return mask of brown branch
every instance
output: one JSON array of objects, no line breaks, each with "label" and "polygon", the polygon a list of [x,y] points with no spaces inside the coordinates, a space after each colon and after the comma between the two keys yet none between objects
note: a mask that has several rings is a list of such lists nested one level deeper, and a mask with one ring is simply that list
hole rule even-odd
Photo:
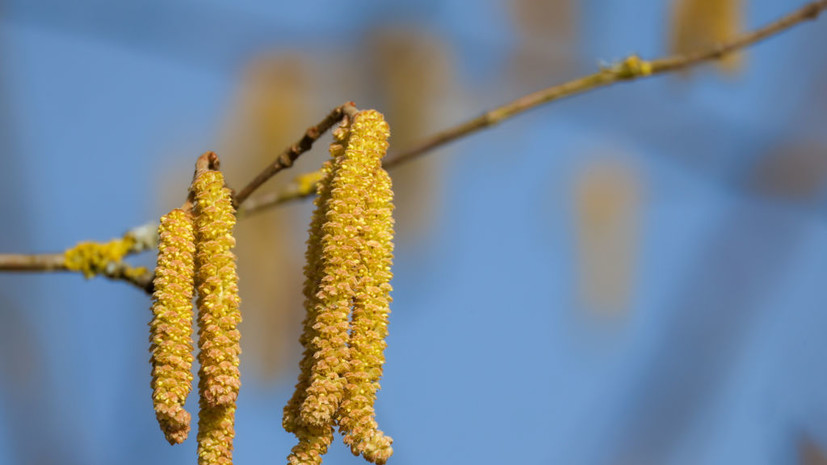
[{"label": "brown branch", "polygon": [[[385,159],[384,166],[389,168],[402,164],[463,137],[494,126],[507,119],[544,104],[621,82],[630,81],[689,68],[705,62],[717,60],[737,50],[751,46],[765,39],[778,34],[804,21],[816,19],[823,10],[827,9],[827,0],[819,0],[810,3],[786,16],[755,30],[743,34],[732,40],[710,49],[685,55],[672,56],[646,62],[636,56],[632,56],[613,66],[606,67],[595,73],[531,93],[465,122],[437,133],[411,148],[398,152],[393,152]],[[251,201],[243,213],[252,214],[276,206],[295,199],[312,196],[315,190],[311,190],[300,195],[289,191],[279,195],[271,194]]]},{"label": "brown branch", "polygon": [[68,271],[65,265],[64,255],[61,253],[56,254],[35,254],[31,255],[23,254],[4,254],[0,255],[0,267],[3,271],[24,272],[63,271]]},{"label": "brown branch", "polygon": [[307,129],[301,139],[285,149],[276,159],[263,170],[238,193],[234,197],[234,207],[237,208],[258,188],[277,173],[292,166],[298,157],[305,152],[311,149],[314,142],[334,125],[340,121],[344,115],[348,114],[352,115],[356,110],[353,102],[349,102],[332,110],[323,120]]}]

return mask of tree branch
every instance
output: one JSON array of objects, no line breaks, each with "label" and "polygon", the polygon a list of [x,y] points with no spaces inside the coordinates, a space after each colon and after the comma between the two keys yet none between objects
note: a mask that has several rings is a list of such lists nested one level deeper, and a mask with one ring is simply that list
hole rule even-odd
[{"label": "tree branch", "polygon": [[[732,40],[710,49],[690,54],[666,57],[650,61],[645,61],[634,55],[612,66],[603,68],[598,72],[534,92],[474,118],[437,133],[409,149],[392,153],[385,158],[384,167],[389,168],[402,164],[463,137],[496,125],[505,120],[541,105],[614,84],[677,71],[722,58],[729,54],[787,30],[805,21],[816,19],[823,10],[827,9],[827,0],[817,0],[759,29],[745,33]],[[291,191],[277,195],[270,194],[252,201],[243,213],[252,214],[292,200],[313,195],[314,189],[299,195]]]},{"label": "tree branch", "polygon": [[[74,272],[79,271],[68,267],[63,253],[56,253],[52,254],[0,254],[0,271],[17,272]],[[100,274],[110,279],[123,281],[133,285],[146,292],[151,292],[153,273],[140,268],[134,268],[124,262],[110,262]]]},{"label": "tree branch", "polygon": [[[38,254],[0,254],[0,271],[19,272],[74,272],[83,271],[69,265],[66,252],[60,253]],[[142,268],[136,268],[118,260],[109,260],[95,273],[114,280],[120,280],[131,284],[145,291],[151,290],[153,273]],[[158,239],[157,233],[158,221],[152,221],[127,231],[121,239],[117,240],[124,244],[126,248],[123,252],[123,257],[156,248]],[[97,244],[98,247],[106,247],[106,244]]]}]

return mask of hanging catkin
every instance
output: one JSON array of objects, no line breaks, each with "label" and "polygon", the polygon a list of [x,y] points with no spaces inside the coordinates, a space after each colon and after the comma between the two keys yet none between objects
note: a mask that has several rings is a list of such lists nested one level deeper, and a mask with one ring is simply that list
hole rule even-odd
[{"label": "hanging catkin", "polygon": [[389,130],[380,113],[366,110],[356,116],[346,156],[358,168],[353,174],[364,182],[364,224],[360,232],[358,282],[353,304],[349,342],[349,370],[345,373],[346,383],[345,398],[339,411],[339,425],[345,441],[355,455],[362,454],[367,461],[384,464],[393,452],[391,447],[392,439],[380,431],[375,420],[374,405],[384,362],[391,288],[390,284],[393,247],[393,196],[390,177],[380,164],[387,150]]},{"label": "hanging catkin", "polygon": [[235,219],[230,190],[224,187],[223,175],[217,171],[208,170],[197,176],[192,187],[195,198],[196,273],[195,282],[198,290],[199,358],[200,365],[199,376],[200,406],[198,440],[198,456],[200,465],[207,465],[231,463],[234,432],[235,405],[240,385],[239,363],[240,347],[240,334],[237,327],[241,320],[240,314],[235,257],[231,251],[236,242],[232,234]]},{"label": "hanging catkin", "polygon": [[343,143],[347,133],[346,127],[342,126],[334,132],[335,141],[331,146],[330,151],[333,159],[325,163],[322,168],[322,176],[317,185],[316,197],[314,201],[315,207],[308,232],[307,248],[305,253],[306,263],[304,270],[305,280],[303,291],[305,299],[304,305],[307,311],[303,324],[303,332],[300,338],[300,342],[304,348],[303,357],[300,363],[300,370],[299,379],[292,397],[284,409],[283,425],[286,431],[295,432],[297,427],[300,423],[301,407],[307,396],[307,390],[310,385],[311,374],[316,352],[314,340],[319,334],[315,327],[317,316],[317,309],[323,268],[322,255],[322,227],[325,222],[326,205],[330,198],[330,187],[335,163],[340,161],[344,151]]},{"label": "hanging catkin", "polygon": [[306,425],[320,427],[332,424],[334,415],[344,395],[345,384],[344,373],[348,367],[348,320],[358,282],[357,274],[359,263],[359,231],[364,221],[361,216],[363,209],[361,186],[348,182],[352,176],[342,179],[342,174],[352,172],[354,168],[343,152],[344,145],[349,144],[347,131],[336,131],[337,143],[331,147],[331,153],[334,157],[333,176],[331,180],[329,197],[319,213],[323,219],[321,227],[321,257],[310,280],[317,282],[318,289],[313,299],[309,300],[308,316],[313,318],[312,328],[315,332],[309,345],[314,354],[309,373],[309,384],[299,412],[301,422]]},{"label": "hanging catkin", "polygon": [[[316,207],[314,211],[309,229],[309,236],[307,241],[304,292],[306,313],[303,332],[299,339],[304,347],[303,359],[300,363],[300,375],[294,394],[284,409],[283,425],[286,431],[294,433],[300,441],[292,450],[287,462],[293,465],[319,465],[333,439],[333,428],[332,421],[322,425],[307,425],[302,421],[301,412],[307,398],[307,391],[310,386],[320,335],[316,325],[318,317],[324,268],[323,227],[326,221],[327,206],[331,196],[331,185],[334,173],[342,162],[348,133],[346,119],[334,133],[334,142],[330,148],[332,159],[323,165],[321,179],[317,185],[317,195],[314,203]],[[346,315],[343,327],[347,330]]]},{"label": "hanging catkin", "polygon": [[189,434],[191,415],[183,408],[192,385],[192,329],[193,311],[192,307],[195,247],[192,215],[182,210],[176,209],[161,218],[159,229],[159,251],[155,275],[152,311],[153,315],[150,327],[153,403],[157,419],[166,438],[172,444],[182,443]]},{"label": "hanging catkin", "polygon": [[381,168],[381,160],[387,150],[388,127],[380,113],[371,110],[358,113],[349,125],[349,117],[335,133],[331,151],[333,159],[324,166],[308,241],[305,292],[306,319],[300,340],[305,348],[301,371],[294,395],[285,408],[283,423],[286,429],[295,433],[299,441],[288,458],[289,464],[317,465],[333,439],[333,427],[338,425],[353,453],[363,455],[368,461],[383,464],[392,453],[391,439],[378,430],[373,407],[381,376],[389,310],[393,228],[391,183],[388,174]]}]

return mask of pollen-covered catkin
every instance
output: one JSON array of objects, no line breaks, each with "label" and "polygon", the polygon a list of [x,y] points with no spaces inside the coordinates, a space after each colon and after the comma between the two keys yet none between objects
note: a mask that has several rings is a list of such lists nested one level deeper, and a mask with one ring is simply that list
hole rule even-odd
[{"label": "pollen-covered catkin", "polygon": [[342,129],[333,134],[339,143],[331,145],[331,153],[334,157],[329,197],[322,207],[323,223],[321,227],[321,255],[313,275],[319,289],[309,301],[308,315],[314,322],[312,326],[313,333],[309,345],[314,353],[305,398],[300,408],[300,422],[305,425],[320,427],[333,424],[335,414],[343,397],[345,381],[343,375],[348,367],[348,351],[347,344],[349,324],[348,320],[357,283],[356,273],[359,263],[359,239],[358,234],[363,222],[362,188],[358,185],[349,183],[341,178],[342,172],[351,172],[354,168],[343,152],[343,144],[349,144],[348,132]]},{"label": "pollen-covered catkin", "polygon": [[152,311],[153,317],[150,323],[150,331],[153,401],[156,417],[167,440],[172,444],[182,443],[189,434],[191,415],[183,408],[192,385],[192,329],[193,311],[192,307],[195,247],[192,215],[182,210],[176,209],[161,218],[159,229],[159,253],[155,273]]},{"label": "pollen-covered catkin", "polygon": [[333,133],[336,140],[331,147],[331,152],[333,159],[324,164],[321,171],[322,176],[317,185],[317,195],[314,201],[315,208],[308,232],[307,248],[305,253],[306,263],[304,270],[305,280],[303,291],[305,298],[306,315],[303,324],[303,332],[299,339],[304,349],[303,356],[300,365],[300,372],[293,396],[288,402],[284,409],[283,426],[287,432],[297,432],[300,425],[300,408],[306,398],[307,390],[310,385],[311,371],[315,359],[314,355],[316,351],[313,341],[318,335],[318,331],[314,328],[317,317],[318,294],[322,278],[322,227],[325,221],[326,206],[330,196],[330,185],[336,161],[345,150],[341,144],[346,136],[345,128],[340,128]]},{"label": "pollen-covered catkin", "polygon": [[236,259],[231,250],[236,243],[231,231],[236,222],[229,189],[225,189],[222,173],[215,171],[205,171],[192,183],[195,196],[196,257],[196,282],[198,293],[199,352],[201,395],[208,406],[226,406],[235,404],[240,385],[239,361],[240,349],[240,334],[237,327],[241,320],[237,282]]},{"label": "pollen-covered catkin", "polygon": [[318,465],[332,440],[334,427],[338,425],[353,453],[377,464],[384,464],[393,452],[392,439],[381,432],[375,420],[374,403],[381,378],[389,310],[393,228],[391,179],[380,164],[388,146],[389,129],[381,114],[372,110],[357,113],[352,120],[348,117],[334,134],[334,142],[331,146],[332,160],[324,165],[308,241],[304,292],[307,315],[300,340],[305,349],[296,391],[284,410],[283,426],[300,440],[287,460],[293,465]]},{"label": "pollen-covered catkin", "polygon": [[222,173],[215,171],[206,171],[198,176],[193,183],[192,189],[195,196],[196,273],[195,282],[198,290],[199,358],[200,365],[199,378],[200,406],[198,440],[198,455],[199,465],[231,464],[233,444],[236,401],[240,385],[239,361],[240,349],[240,334],[237,327],[241,320],[235,257],[231,251],[236,242],[232,234],[235,218],[229,189],[225,189]]},{"label": "pollen-covered catkin", "polygon": [[235,436],[234,423],[236,408],[235,404],[220,406],[212,406],[206,403],[202,397],[200,402],[199,421],[197,438],[198,442],[197,452],[199,465],[232,465],[232,460],[233,441]]},{"label": "pollen-covered catkin", "polygon": [[346,158],[360,168],[352,173],[354,178],[346,182],[363,184],[364,196],[363,224],[359,234],[359,262],[357,290],[354,297],[349,340],[349,370],[344,374],[347,382],[344,400],[338,413],[340,430],[354,455],[361,455],[370,462],[384,464],[393,452],[391,438],[380,431],[375,419],[374,405],[384,362],[391,288],[390,283],[393,252],[393,196],[390,178],[380,163],[387,150],[389,130],[381,114],[374,111],[366,111],[358,114],[354,122]]}]

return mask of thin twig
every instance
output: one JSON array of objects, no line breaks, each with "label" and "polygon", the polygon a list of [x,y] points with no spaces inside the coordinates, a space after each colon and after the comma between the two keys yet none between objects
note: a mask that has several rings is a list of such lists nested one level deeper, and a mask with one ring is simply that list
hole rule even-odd
[{"label": "thin twig", "polygon": [[4,254],[0,255],[0,267],[3,271],[22,272],[64,271],[68,271],[65,264],[64,254],[60,253],[54,254]]},{"label": "thin twig", "polygon": [[287,148],[270,164],[263,170],[238,193],[234,197],[234,207],[237,208],[258,188],[277,173],[292,166],[298,157],[305,152],[311,149],[314,142],[334,125],[340,121],[345,114],[351,114],[355,111],[354,102],[349,102],[332,110],[323,120],[307,129],[302,137],[292,145]]},{"label": "thin twig", "polygon": [[[816,19],[823,10],[827,9],[827,0],[819,0],[808,4],[790,14],[760,28],[741,35],[732,40],[710,49],[685,55],[672,56],[645,62],[634,55],[613,66],[604,68],[595,73],[531,93],[465,122],[439,132],[416,145],[400,152],[393,152],[385,159],[384,166],[389,168],[402,164],[468,135],[496,125],[505,120],[544,104],[622,82],[631,81],[685,69],[706,62],[717,60],[737,50],[751,46],[765,39],[778,34],[804,21]],[[282,195],[267,195],[257,199],[253,199],[244,211],[245,215],[262,211],[295,199],[312,196],[315,190],[298,195],[294,192],[287,192]]]}]

